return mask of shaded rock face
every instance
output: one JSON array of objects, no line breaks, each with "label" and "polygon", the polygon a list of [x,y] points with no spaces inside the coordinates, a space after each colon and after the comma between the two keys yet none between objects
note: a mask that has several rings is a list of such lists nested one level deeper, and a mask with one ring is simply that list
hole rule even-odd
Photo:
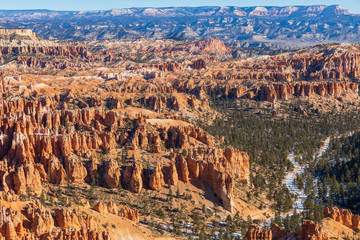
[{"label": "shaded rock face", "polygon": [[161,71],[174,71],[179,68],[179,64],[175,62],[176,63],[167,63],[154,65],[153,67],[157,68]]},{"label": "shaded rock face", "polygon": [[324,232],[322,228],[318,224],[313,222],[314,221],[307,220],[303,222],[301,230],[300,229],[301,235],[301,239],[308,240],[329,240],[329,238]]},{"label": "shaded rock face", "polygon": [[[144,123],[141,123],[137,128],[134,134],[130,139],[130,136],[128,140],[135,148],[145,148],[149,147],[155,152],[159,152],[154,150],[159,149],[162,141],[167,149],[174,148],[186,149],[190,146],[189,139],[190,137],[203,144],[207,145],[211,147],[214,146],[214,137],[209,134],[198,127],[193,125],[185,126],[181,126],[159,127],[156,132],[150,131],[150,127]],[[139,119],[139,121],[145,121],[145,119]]]},{"label": "shaded rock face", "polygon": [[149,108],[155,111],[158,111],[163,110],[166,108],[171,109],[177,111],[180,109],[179,101],[177,97],[175,96],[160,96],[154,95],[156,96],[151,96],[147,98],[142,99],[143,104]]},{"label": "shaded rock face", "polygon": [[208,147],[212,147],[215,145],[213,137],[207,133],[201,130],[200,128],[192,126],[188,126],[184,127],[171,127],[167,129],[163,129],[167,132],[163,134],[165,142],[165,146],[168,148],[176,148],[185,149],[189,147],[188,137],[191,137],[204,144],[210,146]]},{"label": "shaded rock face", "polygon": [[331,207],[333,208],[326,208],[324,211],[324,217],[328,217],[352,229],[355,229],[360,228],[360,217],[359,215],[355,215],[349,212],[348,210],[344,209],[340,209],[336,207]]},{"label": "shaded rock face", "polygon": [[285,236],[286,233],[284,229],[276,224],[274,223],[272,223],[271,226],[271,230],[273,239],[278,239],[284,236]]},{"label": "shaded rock face", "polygon": [[264,230],[266,229],[261,229],[261,228],[255,225],[250,225],[245,235],[245,239],[250,240],[272,240],[272,233],[270,229],[270,231]]},{"label": "shaded rock face", "polygon": [[207,67],[206,68],[206,64],[205,60],[201,59],[194,61],[190,66],[195,69],[199,70],[202,69],[206,69]]}]

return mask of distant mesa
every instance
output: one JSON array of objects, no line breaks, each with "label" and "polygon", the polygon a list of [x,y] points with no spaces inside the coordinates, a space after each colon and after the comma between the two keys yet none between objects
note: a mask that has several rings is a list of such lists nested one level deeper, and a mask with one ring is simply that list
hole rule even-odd
[{"label": "distant mesa", "polygon": [[37,39],[37,37],[35,33],[30,29],[11,28],[0,28],[0,39],[11,40],[32,40]]}]

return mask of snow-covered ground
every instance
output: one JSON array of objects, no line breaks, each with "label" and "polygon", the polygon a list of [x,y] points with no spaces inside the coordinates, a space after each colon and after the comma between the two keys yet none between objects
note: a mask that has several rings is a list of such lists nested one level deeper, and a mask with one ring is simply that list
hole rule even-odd
[{"label": "snow-covered ground", "polygon": [[[293,209],[295,209],[296,208],[298,213],[301,213],[304,209],[303,203],[305,200],[307,196],[305,195],[304,191],[299,189],[294,183],[294,180],[297,174],[303,174],[307,166],[307,164],[301,165],[297,162],[295,161],[295,157],[294,153],[290,153],[289,155],[288,153],[288,158],[292,163],[294,165],[294,169],[290,172],[287,173],[283,181],[283,182],[287,187],[289,189],[290,193],[294,194],[298,196],[296,201],[294,202]],[[329,148],[331,139],[336,138],[338,138],[346,136],[350,136],[355,133],[354,132],[354,131],[347,133],[326,138],[323,142],[323,144],[321,147],[313,157],[315,159],[313,160],[321,158],[324,154]],[[269,219],[264,221],[262,225],[265,226],[269,226],[271,219]]]},{"label": "snow-covered ground", "polygon": [[[293,152],[288,155],[288,159],[292,162],[294,166],[294,170],[290,172],[287,173],[283,182],[287,187],[293,195],[294,194],[298,196],[298,197],[293,206],[293,209],[297,208],[298,212],[302,212],[304,210],[303,203],[306,198],[306,196],[303,190],[301,190],[294,184],[294,180],[297,174],[302,174],[305,170],[308,164],[302,165],[295,161],[295,157]],[[315,153],[313,157],[315,161],[315,159],[320,159],[329,148],[331,139],[345,136],[349,136],[353,134],[354,132],[344,134],[326,138],[323,142],[323,144],[316,154]]]},{"label": "snow-covered ground", "polygon": [[300,212],[304,211],[303,210],[303,202],[306,198],[306,196],[303,190],[301,190],[294,184],[294,180],[297,174],[302,174],[305,170],[306,165],[301,166],[298,162],[295,161],[295,158],[294,153],[292,153],[288,155],[288,159],[291,161],[294,166],[294,170],[290,172],[287,173],[283,182],[287,187],[289,189],[290,193],[297,195],[298,197],[293,206],[294,210],[295,208]]}]

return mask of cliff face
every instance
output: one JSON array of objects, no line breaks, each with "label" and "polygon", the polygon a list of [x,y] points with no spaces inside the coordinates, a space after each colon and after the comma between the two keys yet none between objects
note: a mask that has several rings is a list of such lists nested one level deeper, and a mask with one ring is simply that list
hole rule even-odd
[{"label": "cliff face", "polygon": [[55,56],[70,58],[86,58],[90,56],[90,53],[82,46],[55,46],[43,47],[21,46],[9,46],[11,47],[0,46],[0,56],[2,56],[10,54],[37,54],[42,55],[40,54],[51,56]]},{"label": "cliff face", "polygon": [[257,60],[249,60],[239,63],[238,67],[242,69],[230,77],[234,79],[255,80],[265,80],[278,82],[282,82],[296,80],[308,80],[312,81],[356,79],[360,76],[360,70],[358,66],[360,59],[358,51],[356,47],[347,49],[342,49],[335,46],[330,46],[327,48],[316,48],[312,51],[306,52],[304,53],[300,52],[289,55],[276,55],[268,58]]},{"label": "cliff face", "polygon": [[356,229],[360,227],[360,217],[359,215],[355,215],[349,212],[348,210],[344,209],[340,209],[336,207],[331,207],[333,208],[326,208],[324,211],[324,217],[328,217],[352,229]]},{"label": "cliff face", "polygon": [[245,235],[245,239],[250,240],[271,240],[272,238],[272,233],[270,229],[270,231],[264,230],[266,229],[261,229],[261,228],[255,225],[250,225]]},{"label": "cliff face", "polygon": [[[328,240],[330,239],[322,227],[318,224],[314,222],[309,220],[305,220],[302,224],[301,229],[295,232],[287,234],[286,238],[306,240]],[[285,239],[285,231],[281,228],[275,224],[272,223],[271,230],[267,231],[266,229],[262,229],[258,226],[254,225],[249,226],[244,239],[251,240],[262,240],[281,239]]]},{"label": "cliff face", "polygon": [[[96,159],[92,160],[89,167],[78,157],[92,150],[107,150],[130,143],[134,148],[149,149],[154,152],[160,152],[165,149],[187,149],[189,155],[185,158],[176,157],[176,162],[171,164],[170,173],[170,182],[175,185],[181,180],[187,183],[191,177],[212,184],[214,192],[219,196],[225,208],[231,211],[235,211],[232,195],[234,181],[249,182],[249,156],[235,149],[222,149],[208,148],[215,146],[213,137],[199,128],[188,124],[175,126],[163,126],[151,125],[142,117],[133,119],[121,116],[115,112],[94,107],[72,110],[56,110],[55,101],[62,99],[68,99],[57,95],[52,98],[48,98],[34,101],[20,100],[12,102],[3,102],[1,110],[3,118],[0,119],[0,129],[3,133],[0,143],[2,147],[0,154],[3,158],[1,162],[3,166],[0,172],[3,179],[2,188],[7,191],[13,190],[18,194],[30,191],[40,193],[42,189],[42,182],[48,179],[50,183],[57,184],[91,182],[94,177],[103,175],[105,186],[112,188],[116,188],[121,184],[132,192],[140,193],[145,185],[156,191],[160,190],[165,183],[164,168],[158,164],[149,178],[149,183],[145,182],[145,173],[142,165],[136,162],[126,168],[122,182],[120,169],[116,160],[110,159],[101,167]],[[126,131],[119,131],[130,124],[135,127]],[[98,100],[94,99],[88,104],[98,106]],[[189,149],[190,145],[196,148]],[[205,145],[207,148],[198,148]]]},{"label": "cliff face", "polygon": [[[15,60],[18,64],[29,67],[34,68],[38,67],[41,68],[53,68],[57,69],[76,68],[83,67],[86,63],[93,62],[95,57],[83,46],[54,45],[46,46],[46,44],[41,45],[40,43],[39,46],[24,45],[4,46],[0,46],[0,60],[5,59],[11,60]],[[74,59],[80,60],[75,62],[74,63]]]},{"label": "cliff face", "polygon": [[99,227],[94,218],[89,216],[83,217],[75,210],[70,211],[57,208],[52,211],[46,210],[42,205],[37,202],[29,202],[22,212],[11,208],[0,206],[0,236],[6,239],[41,239],[51,237],[51,239],[62,239],[60,240],[73,239],[78,240],[82,239],[103,240],[107,240],[111,239],[109,233],[105,231],[99,230],[100,226]]},{"label": "cliff face", "polygon": [[307,220],[303,222],[300,232],[301,234],[301,239],[308,240],[314,240],[312,239],[321,240],[328,240],[330,239],[325,233],[322,228],[318,224],[313,222],[309,220]]},{"label": "cliff face", "polygon": [[[63,100],[62,105],[67,104],[64,96],[55,95],[55,96],[32,101],[21,99],[14,101],[2,101],[0,112],[1,149],[0,154],[2,159],[0,173],[4,180],[1,185],[4,190],[14,190],[18,193],[25,193],[27,189],[36,192],[41,192],[41,182],[48,178],[50,183],[57,184],[64,184],[67,180],[73,183],[83,183],[91,180],[91,176],[95,176],[100,169],[95,162],[89,170],[78,157],[92,150],[108,150],[118,145],[123,146],[131,143],[133,147],[145,149],[151,148],[153,152],[160,152],[162,147],[184,149],[190,146],[189,140],[193,140],[200,144],[205,144],[209,146],[214,146],[214,138],[197,127],[191,125],[185,126],[177,126],[159,127],[148,124],[144,118],[132,118],[122,117],[113,111],[106,111],[95,107],[71,110],[57,110],[57,101]],[[105,165],[105,182],[108,187],[115,188],[120,184],[121,174],[117,162],[111,159]],[[142,187],[140,177],[142,170],[135,167],[130,184],[132,191],[140,192]],[[162,185],[161,171],[158,167],[153,179],[153,186],[156,190]],[[136,127],[127,131],[121,131],[128,123]],[[97,100],[89,101],[89,105],[98,105]]]},{"label": "cliff face", "polygon": [[330,97],[335,98],[348,95],[358,96],[359,86],[357,83],[349,82],[325,82],[305,82],[283,83],[267,83],[260,86],[252,87],[248,87],[238,84],[231,86],[216,85],[214,86],[199,86],[195,85],[191,86],[187,85],[186,88],[180,87],[180,91],[184,91],[195,95],[200,99],[207,95],[221,96],[238,99],[251,99],[263,101],[268,101],[272,102],[276,100],[291,100],[300,97]]},{"label": "cliff face", "polygon": [[13,34],[17,35],[30,36],[28,37],[36,38],[36,34],[30,29],[20,29],[4,28],[0,28],[0,35],[13,35]]},{"label": "cliff face", "polygon": [[202,59],[201,59],[194,61],[191,65],[191,67],[198,70],[204,69],[208,68],[206,66],[206,62]]},{"label": "cliff face", "polygon": [[231,212],[235,211],[236,208],[232,198],[233,188],[235,180],[245,183],[248,183],[250,179],[249,174],[249,158],[247,154],[235,149],[203,149],[195,150],[189,150],[189,156],[185,158],[180,154],[176,158],[179,179],[185,182],[188,182],[189,174],[196,179],[199,179],[205,182],[212,184],[214,192],[218,195],[222,202],[224,207]]},{"label": "cliff face", "polygon": [[35,33],[30,29],[9,28],[0,28],[0,39],[13,40],[37,40],[37,37]]},{"label": "cliff face", "polygon": [[357,95],[359,87],[357,83],[345,82],[317,82],[313,83],[306,83],[284,84],[279,84],[267,85],[263,86],[259,92],[258,96],[260,100],[264,100],[272,102],[277,99],[287,100],[295,96],[300,97],[312,97],[317,95],[323,97],[323,96],[338,97],[344,93],[348,93]]}]

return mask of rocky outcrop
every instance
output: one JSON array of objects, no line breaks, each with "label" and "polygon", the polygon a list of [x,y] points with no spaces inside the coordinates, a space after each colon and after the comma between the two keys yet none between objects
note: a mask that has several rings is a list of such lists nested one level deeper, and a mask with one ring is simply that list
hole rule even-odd
[{"label": "rocky outcrop", "polygon": [[179,179],[184,182],[187,183],[189,182],[189,173],[188,166],[187,162],[183,156],[179,156],[177,159],[177,169],[179,169],[178,174],[179,172]]},{"label": "rocky outcrop", "polygon": [[206,64],[205,60],[201,59],[199,59],[195,61],[190,65],[193,69],[201,70],[199,69],[206,69],[207,67],[206,68]]},{"label": "rocky outcrop", "polygon": [[[3,101],[0,110],[1,116],[11,115],[11,118],[0,118],[0,129],[3,133],[0,143],[1,147],[0,157],[6,157],[6,169],[12,169],[1,172],[3,190],[15,189],[19,193],[24,193],[26,189],[36,192],[41,192],[41,182],[48,182],[54,184],[77,183],[91,182],[98,177],[104,178],[105,185],[111,188],[119,186],[121,178],[120,169],[114,160],[107,161],[104,167],[94,160],[88,161],[91,156],[89,152],[93,150],[101,150],[106,151],[117,146],[124,146],[130,143],[135,147],[149,150],[153,152],[160,152],[165,148],[174,148],[185,149],[191,146],[215,146],[214,138],[198,127],[188,124],[163,126],[149,123],[141,116],[134,118],[124,117],[114,111],[108,111],[95,107],[70,110],[57,110],[55,102],[75,99],[69,90],[66,94],[29,101],[24,99],[17,101]],[[143,184],[142,179],[143,170],[133,166],[126,171],[131,176],[125,186],[132,191],[140,192]],[[189,178],[187,167],[187,159],[178,170],[172,172],[172,183],[176,184],[178,177],[183,181],[188,182]],[[103,104],[98,98],[93,97],[86,100],[88,106],[95,106]],[[153,182],[151,186],[158,189],[162,182],[159,177],[159,183]],[[127,125],[134,127],[123,131]],[[128,179],[125,175],[124,179]]]},{"label": "rocky outcrop", "polygon": [[23,228],[22,221],[22,216],[20,212],[12,209],[10,208],[5,208],[4,206],[0,206],[0,235],[1,237],[5,237],[5,239],[17,239],[24,235],[25,235],[25,229]]},{"label": "rocky outcrop", "polygon": [[119,109],[123,107],[123,105],[122,100],[117,98],[111,97],[112,98],[108,98],[106,104],[106,106],[110,109]]},{"label": "rocky outcrop", "polygon": [[318,224],[313,222],[314,221],[306,220],[302,223],[301,231],[300,229],[300,231],[302,240],[329,240],[329,238],[324,232],[322,228]]},{"label": "rocky outcrop", "polygon": [[150,182],[149,185],[151,189],[155,191],[159,191],[165,183],[164,178],[163,172],[163,168],[161,164],[162,163],[157,163],[157,164],[150,178]]},{"label": "rocky outcrop", "polygon": [[357,97],[358,93],[358,84],[351,82],[327,82],[305,82],[283,83],[267,83],[259,87],[246,87],[242,85],[229,85],[225,86],[221,85],[217,86],[209,86],[204,89],[200,87],[196,87],[192,90],[187,89],[186,91],[191,91],[200,98],[200,93],[204,94],[225,96],[230,98],[243,99],[256,99],[256,100],[273,102],[276,100],[289,100],[298,97],[323,97],[325,96],[337,98],[345,94],[351,94]]},{"label": "rocky outcrop", "polygon": [[239,150],[230,148],[225,149],[203,148],[197,149],[189,149],[189,156],[186,158],[189,166],[189,170],[195,178],[199,177],[204,180],[211,180],[213,175],[213,170],[217,170],[221,172],[226,173],[232,177],[244,183],[248,183],[250,179],[249,160],[249,156],[244,152],[240,152]]},{"label": "rocky outcrop", "polygon": [[82,239],[97,240],[110,240],[109,233],[100,230],[94,218],[89,216],[83,217],[74,210],[70,211],[63,209],[56,208],[53,213],[47,210],[38,202],[31,201],[33,202],[28,203],[22,211],[17,210],[0,206],[0,237],[5,237],[5,239],[57,239],[68,240],[73,239],[78,240]]},{"label": "rocky outcrop", "polygon": [[110,201],[107,205],[107,211],[112,214],[118,215],[118,209],[116,203],[112,201]]},{"label": "rocky outcrop", "polygon": [[267,85],[263,86],[259,92],[259,99],[272,102],[277,99],[286,100],[294,96],[312,97],[317,95],[320,96],[325,96],[338,97],[342,94],[348,92],[355,94],[359,93],[358,92],[358,86],[356,83],[346,82],[316,82],[312,83],[305,83],[283,84],[277,84]]},{"label": "rocky outcrop", "polygon": [[90,216],[83,217],[76,212],[76,210],[70,211],[63,209],[55,209],[55,218],[57,223],[62,229],[62,231],[58,232],[56,239],[97,239],[110,239],[109,233],[96,230],[98,226],[94,218]]},{"label": "rocky outcrop", "polygon": [[53,155],[52,154],[50,158],[48,161],[48,174],[50,182],[50,183],[55,184],[62,184],[66,183],[67,179],[67,174],[63,166],[57,157]]},{"label": "rocky outcrop", "polygon": [[6,36],[9,36],[16,35],[29,38],[29,39],[33,39],[36,40],[37,38],[35,33],[30,29],[11,28],[10,28],[0,28],[0,34],[3,39],[5,35]]},{"label": "rocky outcrop", "polygon": [[165,109],[163,108],[173,109],[171,110],[179,111],[180,107],[178,98],[175,96],[159,96],[155,95],[147,98],[142,99],[141,102],[143,102],[144,105],[152,110],[156,111],[160,111]]},{"label": "rocky outcrop", "polygon": [[135,222],[139,222],[139,215],[138,210],[129,208],[130,207],[122,207],[120,211],[121,212],[120,216],[123,216],[121,217],[127,218]]},{"label": "rocky outcrop", "polygon": [[41,182],[41,176],[39,170],[33,165],[27,165],[25,166],[21,165],[17,170],[15,174],[13,175],[14,189],[18,194],[25,193],[28,191],[36,193],[40,193],[42,189]]},{"label": "rocky outcrop", "polygon": [[126,206],[118,207],[115,202],[111,201],[106,205],[101,200],[94,205],[93,209],[98,212],[102,214],[107,213],[118,215],[118,214],[123,217],[131,220],[135,222],[139,222],[139,213],[137,209],[130,209],[132,208]]},{"label": "rocky outcrop", "polygon": [[168,63],[158,64],[151,66],[157,68],[161,71],[174,71],[180,67],[178,62],[177,64],[176,62],[174,63],[170,62]]},{"label": "rocky outcrop", "polygon": [[54,220],[50,211],[46,210],[45,209],[39,202],[35,201],[33,201],[26,205],[25,210],[25,214],[24,215],[30,220],[31,224],[31,228],[34,233],[39,236],[45,235],[47,233],[52,232],[52,231],[54,227]]},{"label": "rocky outcrop", "polygon": [[360,228],[360,217],[359,215],[355,215],[350,212],[346,209],[340,209],[336,207],[331,207],[333,208],[326,208],[324,211],[324,217],[328,217],[352,229],[356,229]]},{"label": "rocky outcrop", "polygon": [[13,54],[39,54],[51,56],[61,57],[73,59],[71,58],[88,58],[92,55],[82,46],[55,46],[43,47],[21,46],[0,46],[0,56],[8,55]]},{"label": "rocky outcrop", "polygon": [[250,225],[245,235],[245,239],[250,240],[272,240],[272,233],[270,229],[270,231],[264,230],[266,229],[261,229],[261,228],[255,225]]},{"label": "rocky outcrop", "polygon": [[40,58],[29,56],[17,56],[16,59],[17,63],[21,65],[26,66],[30,68],[37,68],[35,67],[46,69],[50,68],[59,69],[64,70],[62,69],[73,68],[80,68],[84,66],[84,64],[80,63],[75,63],[70,61],[64,60],[60,62],[58,61],[51,61],[43,60]]},{"label": "rocky outcrop", "polygon": [[226,209],[232,212],[235,210],[235,206],[232,195],[235,179],[244,183],[248,183],[250,179],[249,158],[247,154],[236,149],[209,149],[211,148],[204,149],[198,148],[200,149],[189,149],[188,154],[189,156],[185,158],[180,154],[176,156],[177,173],[179,174],[179,179],[185,182],[189,182],[189,175],[195,178],[211,184],[215,193],[218,195]]},{"label": "rocky outcrop", "polygon": [[271,230],[273,239],[278,239],[284,236],[285,236],[286,233],[284,229],[276,224],[277,223],[271,223]]},{"label": "rocky outcrop", "polygon": [[175,161],[171,161],[170,166],[169,172],[170,184],[173,185],[177,186],[178,182],[178,175],[176,166]]},{"label": "rocky outcrop", "polygon": [[78,157],[73,155],[69,155],[71,156],[66,156],[64,161],[65,161],[66,172],[67,172],[69,180],[72,183],[83,183],[87,175],[87,171],[85,167]]},{"label": "rocky outcrop", "polygon": [[214,147],[214,138],[210,135],[199,128],[191,125],[185,127],[179,126],[172,126],[167,129],[161,129],[162,133],[164,134],[160,134],[165,142],[165,146],[168,148],[176,148],[185,149],[189,147],[190,147],[189,138],[190,137],[191,137],[204,144],[210,147]]},{"label": "rocky outcrop", "polygon": [[108,232],[93,230],[95,229],[87,229],[78,231],[78,230],[71,228],[66,228],[59,232],[58,235],[55,235],[55,239],[64,240],[80,240],[84,239],[95,240],[110,240],[111,238]]},{"label": "rocky outcrop", "polygon": [[126,185],[129,190],[135,193],[140,193],[143,187],[143,168],[141,164],[139,163],[134,162],[132,165],[127,166],[125,172],[124,181]]},{"label": "rocky outcrop", "polygon": [[115,160],[111,159],[110,159],[106,162],[105,171],[105,181],[108,187],[113,188],[117,188],[120,183],[121,175],[120,170],[118,164]]},{"label": "rocky outcrop", "polygon": [[96,203],[93,208],[94,210],[100,213],[106,213],[107,211],[107,206],[102,202],[100,201]]},{"label": "rocky outcrop", "polygon": [[244,61],[238,61],[234,67],[233,63],[229,63],[229,71],[218,75],[219,79],[233,79],[257,81],[265,80],[271,82],[286,82],[306,80],[307,81],[325,81],[334,80],[341,81],[345,80],[350,81],[354,79],[358,79],[360,75],[359,60],[359,45],[340,46],[336,45],[323,46],[315,47],[304,51],[300,51],[289,54],[279,54],[268,57],[260,58],[251,58]]}]

